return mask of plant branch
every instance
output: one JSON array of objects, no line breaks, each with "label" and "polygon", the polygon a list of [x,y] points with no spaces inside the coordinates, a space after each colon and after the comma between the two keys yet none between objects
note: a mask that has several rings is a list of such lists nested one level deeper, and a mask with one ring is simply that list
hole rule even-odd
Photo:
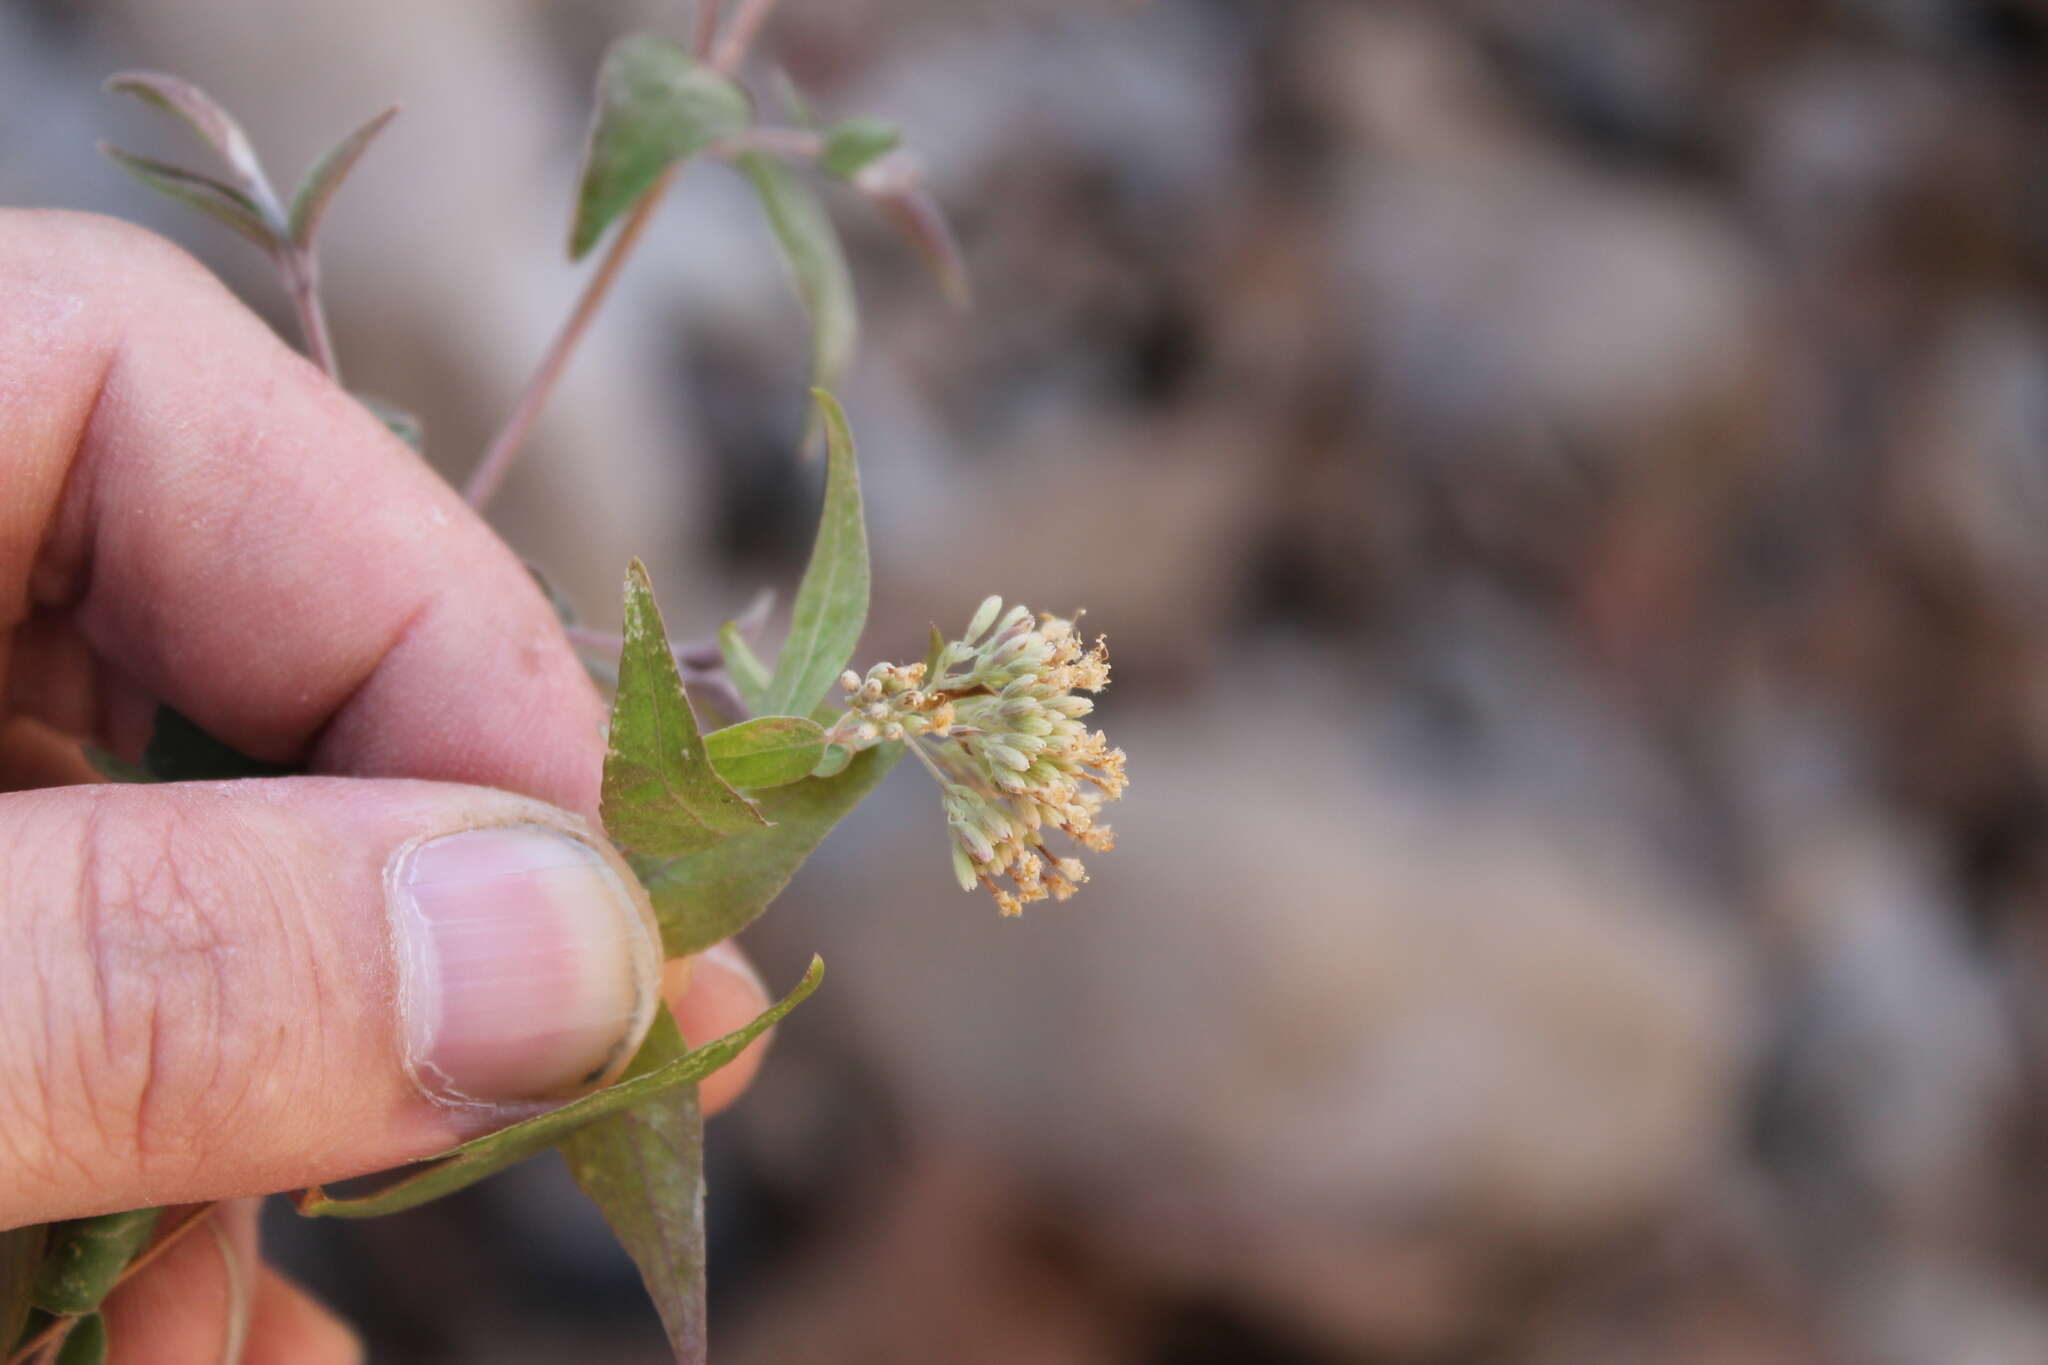
[{"label": "plant branch", "polygon": [[[499,488],[594,317],[659,204],[679,172],[680,164],[671,166],[635,205],[506,421],[485,452],[464,489],[465,498],[473,508],[484,509]],[[774,7],[775,0],[744,0],[713,47],[710,65],[728,77],[739,67]],[[700,0],[698,39],[705,38],[705,15],[716,21],[716,0]]]},{"label": "plant branch", "polygon": [[729,76],[737,71],[776,4],[776,0],[742,0],[741,6],[731,19],[713,53],[711,64],[718,71]]},{"label": "plant branch", "polygon": [[625,221],[500,431],[494,438],[465,486],[464,497],[473,508],[483,509],[494,496],[561,377],[581,339],[680,169],[680,163],[674,165],[640,198]]},{"label": "plant branch", "polygon": [[308,356],[339,386],[341,380],[337,357],[319,293],[317,261],[310,250],[287,244],[277,252],[279,270],[283,273],[300,322]]},{"label": "plant branch", "polygon": [[752,129],[735,137],[715,144],[708,149],[708,154],[719,159],[729,159],[748,152],[759,151],[798,160],[814,161],[824,152],[825,140],[821,134],[805,129],[765,127]]},{"label": "plant branch", "polygon": [[700,61],[708,60],[711,55],[720,15],[720,0],[698,0],[693,41],[693,52]]}]

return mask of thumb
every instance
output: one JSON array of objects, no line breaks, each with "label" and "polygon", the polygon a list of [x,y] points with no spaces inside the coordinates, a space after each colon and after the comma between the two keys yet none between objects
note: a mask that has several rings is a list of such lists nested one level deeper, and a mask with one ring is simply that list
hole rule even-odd
[{"label": "thumb", "polygon": [[411,1161],[595,1084],[621,1065],[648,1027],[657,1001],[662,957],[650,909],[629,868],[575,816],[506,793],[446,783],[293,777],[270,781],[49,789],[0,798],[0,1228],[109,1209],[206,1200],[326,1181]]}]

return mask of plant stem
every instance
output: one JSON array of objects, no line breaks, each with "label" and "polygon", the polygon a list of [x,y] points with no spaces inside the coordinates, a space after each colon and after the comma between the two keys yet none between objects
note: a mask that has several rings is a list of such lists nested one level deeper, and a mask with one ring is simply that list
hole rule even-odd
[{"label": "plant stem", "polygon": [[285,277],[299,318],[308,356],[339,386],[341,380],[337,357],[319,294],[317,261],[310,251],[289,245],[280,253],[279,266]]},{"label": "plant stem", "polygon": [[720,0],[698,0],[693,41],[693,52],[700,61],[708,60],[711,54],[720,15]]},{"label": "plant stem", "polygon": [[464,498],[474,508],[483,509],[494,496],[587,329],[682,165],[672,165],[634,206],[505,423],[491,443],[465,487]]},{"label": "plant stem", "polygon": [[751,129],[735,137],[715,144],[708,149],[708,154],[719,159],[729,159],[745,153],[757,151],[799,160],[816,160],[824,151],[825,139],[821,134],[805,129],[767,127]]},{"label": "plant stem", "polygon": [[[511,413],[474,470],[464,490],[467,503],[482,510],[494,496],[620,270],[680,170],[680,163],[671,166],[635,205]],[[743,0],[714,49],[710,65],[728,77],[738,68],[773,8],[776,0]],[[702,40],[706,13],[716,20],[716,0],[700,0],[698,35]]]},{"label": "plant stem", "polygon": [[565,627],[565,633],[573,646],[603,653],[616,653],[623,647],[623,637],[620,633],[603,631],[581,626],[571,625]]},{"label": "plant stem", "polygon": [[906,748],[913,753],[943,790],[953,784],[952,780],[940,770],[933,758],[923,745],[918,736],[906,736]]},{"label": "plant stem", "polygon": [[714,52],[711,63],[715,70],[730,76],[737,70],[774,7],[777,0],[742,0],[742,4],[729,23]]}]

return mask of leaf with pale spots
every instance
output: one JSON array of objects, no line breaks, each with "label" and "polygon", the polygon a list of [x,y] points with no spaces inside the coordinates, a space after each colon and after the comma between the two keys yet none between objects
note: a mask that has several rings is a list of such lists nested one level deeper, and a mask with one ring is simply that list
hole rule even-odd
[{"label": "leaf with pale spots", "polygon": [[636,558],[629,567],[625,590],[624,633],[601,792],[601,814],[607,834],[622,848],[642,854],[674,856],[698,852],[739,831],[764,824],[762,816],[717,773],[698,730],[644,566]]},{"label": "leaf with pale spots", "polygon": [[82,1218],[52,1225],[32,1291],[35,1306],[55,1315],[73,1315],[91,1312],[99,1306],[127,1266],[146,1245],[158,1221],[161,1210],[152,1208]]}]

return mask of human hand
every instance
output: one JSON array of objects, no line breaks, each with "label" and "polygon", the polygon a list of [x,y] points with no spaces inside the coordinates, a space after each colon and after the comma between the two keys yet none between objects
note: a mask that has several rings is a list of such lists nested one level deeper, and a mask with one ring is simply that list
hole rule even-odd
[{"label": "human hand", "polygon": [[[638,1041],[658,982],[690,1039],[739,1027],[767,1003],[743,960],[722,950],[663,971],[643,895],[596,828],[603,707],[523,566],[439,478],[176,249],[137,229],[81,215],[0,210],[0,789],[0,1229],[116,1209],[234,1198],[343,1178],[424,1157],[587,1085]],[[250,1364],[354,1359],[347,1331],[257,1261],[252,1203],[216,1212],[213,1236],[191,1236],[120,1289],[107,1307],[116,1359],[213,1360],[245,1329]],[[138,755],[161,702],[252,757],[295,762],[318,776],[225,784],[88,785],[72,739]],[[749,1055],[704,1083],[706,1111],[730,1101],[758,1062]]]}]

